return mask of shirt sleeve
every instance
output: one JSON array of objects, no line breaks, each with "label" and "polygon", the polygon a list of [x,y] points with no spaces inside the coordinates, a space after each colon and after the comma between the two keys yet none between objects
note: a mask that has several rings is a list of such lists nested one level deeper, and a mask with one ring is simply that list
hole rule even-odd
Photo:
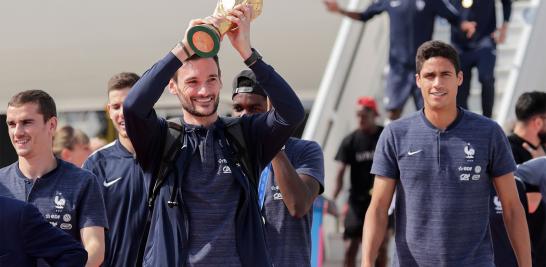
[{"label": "shirt sleeve", "polygon": [[546,157],[538,157],[540,158],[533,159],[517,166],[517,171],[516,169],[515,175],[524,182],[536,186],[538,186],[546,184]]},{"label": "shirt sleeve", "polygon": [[382,13],[382,12],[386,11],[387,7],[389,3],[389,0],[373,0],[375,1],[371,4],[361,13],[360,18],[361,21],[365,22],[369,20],[375,16]]},{"label": "shirt sleeve", "polygon": [[510,145],[506,136],[498,124],[494,123],[493,129],[491,135],[491,144],[490,157],[489,172],[493,178],[501,176],[516,171],[516,165],[512,154]]},{"label": "shirt sleeve", "polygon": [[386,177],[394,179],[400,179],[400,170],[399,170],[397,153],[395,143],[394,133],[392,131],[391,125],[388,125],[382,132],[379,138],[374,155],[372,166],[370,173],[374,174],[374,175]]},{"label": "shirt sleeve", "polygon": [[295,169],[298,174],[302,174],[310,176],[316,179],[320,186],[319,194],[322,194],[324,190],[324,161],[322,149],[320,148],[319,144],[313,141],[309,141],[303,148],[302,146],[301,152],[294,166]]},{"label": "shirt sleeve", "polygon": [[502,0],[503,16],[503,20],[504,22],[508,22],[509,21],[511,16],[512,0]]},{"label": "shirt sleeve", "polygon": [[351,144],[351,134],[343,139],[341,144],[336,154],[335,159],[337,161],[341,162],[345,164],[350,164],[355,161],[352,158],[354,155]]},{"label": "shirt sleeve", "polygon": [[69,266],[73,267],[80,266],[84,267],[87,260],[87,253],[84,249],[81,243],[77,241],[68,234],[61,230],[53,226],[45,220],[37,209],[33,205],[26,204],[22,212],[20,222],[20,228],[22,232],[24,248],[25,253],[34,258],[44,258],[49,265],[62,267]]},{"label": "shirt sleeve", "polygon": [[453,26],[457,28],[460,27],[461,22],[462,20],[456,8],[450,3],[446,0],[431,0],[433,1],[429,1],[429,2],[434,4],[437,14],[449,21],[449,23]]},{"label": "shirt sleeve", "polygon": [[273,68],[262,60],[259,60],[250,67],[256,76],[258,82],[266,92],[273,107],[269,112],[247,117],[244,122],[248,123],[244,128],[249,131],[247,137],[251,137],[256,148],[256,153],[260,161],[260,166],[266,166],[278,152],[286,142],[293,132],[299,125],[304,118],[305,112],[302,104],[292,88]]},{"label": "shirt sleeve", "polygon": [[84,184],[85,188],[82,190],[82,194],[79,201],[77,209],[78,209],[78,223],[79,229],[87,227],[104,227],[106,230],[108,227],[106,210],[102,193],[98,184],[97,179],[95,175],[89,172],[89,177],[86,177],[88,181]]}]

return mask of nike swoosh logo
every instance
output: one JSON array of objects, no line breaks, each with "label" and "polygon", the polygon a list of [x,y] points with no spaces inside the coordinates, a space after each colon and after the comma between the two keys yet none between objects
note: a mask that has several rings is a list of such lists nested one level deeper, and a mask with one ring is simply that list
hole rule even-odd
[{"label": "nike swoosh logo", "polygon": [[422,150],[418,150],[416,151],[408,151],[408,155],[411,156],[419,153],[423,151]]},{"label": "nike swoosh logo", "polygon": [[112,180],[108,182],[106,181],[105,180],[103,184],[105,187],[109,187],[111,186],[117,182],[121,179],[122,179],[122,177],[118,177],[118,178]]}]

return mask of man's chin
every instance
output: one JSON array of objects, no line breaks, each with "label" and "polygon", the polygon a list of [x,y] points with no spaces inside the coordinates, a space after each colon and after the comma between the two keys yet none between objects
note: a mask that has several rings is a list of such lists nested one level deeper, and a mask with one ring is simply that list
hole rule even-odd
[{"label": "man's chin", "polygon": [[217,106],[211,109],[195,109],[185,108],[184,106],[184,110],[193,116],[202,118],[212,116],[216,114],[217,110]]},{"label": "man's chin", "polygon": [[120,138],[128,138],[128,136],[126,132],[124,131],[118,131],[118,134]]}]

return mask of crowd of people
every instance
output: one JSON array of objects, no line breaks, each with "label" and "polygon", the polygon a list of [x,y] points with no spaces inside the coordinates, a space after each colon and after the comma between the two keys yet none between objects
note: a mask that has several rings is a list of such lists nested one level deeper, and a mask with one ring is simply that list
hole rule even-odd
[{"label": "crowd of people", "polygon": [[[223,84],[218,56],[200,57],[194,53],[185,37],[141,76],[130,72],[115,73],[107,84],[107,112],[118,135],[114,141],[97,149],[83,132],[70,126],[58,127],[57,110],[54,99],[44,90],[28,90],[17,93],[7,102],[6,121],[10,138],[19,160],[0,170],[0,266],[311,266],[312,203],[324,192],[324,157],[319,143],[290,137],[305,117],[303,106],[291,86],[251,45],[250,35],[251,5],[238,5],[224,18],[192,19],[188,28],[205,23],[214,24],[226,18],[236,26],[226,36],[247,67],[233,78],[231,117],[218,115],[219,94]],[[344,266],[355,266],[360,245],[362,253],[361,266],[386,266],[388,262],[396,266],[546,266],[546,217],[543,197],[546,193],[545,161],[546,123],[546,92],[523,93],[516,102],[517,121],[511,135],[507,137],[498,124],[491,120],[495,45],[505,38],[511,1],[503,1],[505,22],[495,35],[496,25],[490,23],[493,0],[450,5],[447,1],[375,1],[363,12],[344,11],[334,0],[326,0],[327,9],[365,22],[385,10],[391,19],[390,71],[386,86],[384,103],[390,123],[384,127],[378,124],[379,107],[373,97],[360,97],[356,102],[358,128],[344,138],[335,157],[338,164],[332,196],[334,201],[341,195],[346,168],[350,168],[350,187],[343,236],[347,241]],[[466,110],[469,74],[473,66],[479,67],[484,117]],[[157,115],[154,106],[166,89],[179,100],[182,116],[168,120]],[[434,18],[438,15],[447,18],[452,25],[453,45],[431,40]],[[402,118],[402,109],[409,96],[413,96],[418,111]],[[387,249],[392,235],[395,243],[394,256]]]}]

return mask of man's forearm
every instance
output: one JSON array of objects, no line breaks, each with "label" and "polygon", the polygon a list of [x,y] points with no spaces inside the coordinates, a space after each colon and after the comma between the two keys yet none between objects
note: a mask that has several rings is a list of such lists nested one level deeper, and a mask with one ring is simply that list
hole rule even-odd
[{"label": "man's forearm", "polygon": [[503,217],[505,224],[506,229],[513,248],[518,262],[518,266],[527,267],[531,267],[531,254],[529,232],[528,233],[527,223],[524,212],[523,208],[520,204],[518,207],[512,208],[503,212]]},{"label": "man's forearm", "polygon": [[361,267],[373,267],[378,254],[379,249],[384,239],[386,232],[388,221],[388,213],[385,211],[381,211],[377,209],[370,207],[366,213],[363,233],[362,252],[362,260]]},{"label": "man's forearm", "polygon": [[335,201],[339,195],[342,189],[343,185],[343,178],[345,171],[345,167],[339,167],[336,177],[336,183],[335,188],[333,194],[333,198]]},{"label": "man's forearm", "polygon": [[361,13],[359,12],[350,11],[340,8],[338,12],[340,14],[348,17],[355,20],[361,20]]},{"label": "man's forearm", "polygon": [[309,210],[313,203],[314,198],[314,194],[310,191],[308,187],[302,180],[288,159],[284,152],[281,151],[273,158],[272,163],[273,170],[275,174],[275,178],[283,197],[283,201],[292,216],[298,218],[303,217]]},{"label": "man's forearm", "polygon": [[86,264],[86,267],[97,267],[101,265],[103,263],[104,259],[105,250],[104,246],[100,244],[97,242],[89,242],[91,243],[85,245],[84,247],[88,254],[88,260]]}]

